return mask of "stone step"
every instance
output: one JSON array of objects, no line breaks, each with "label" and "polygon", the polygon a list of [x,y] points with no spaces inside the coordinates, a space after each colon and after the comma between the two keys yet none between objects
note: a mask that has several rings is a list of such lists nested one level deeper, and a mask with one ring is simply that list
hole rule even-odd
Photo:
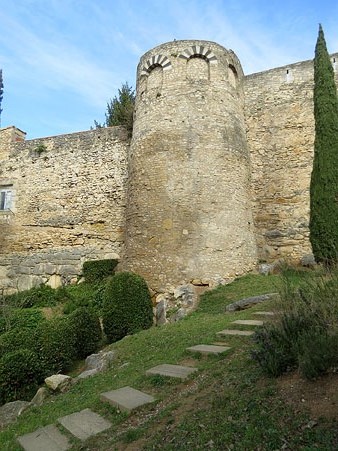
[{"label": "stone step", "polygon": [[79,439],[83,441],[90,437],[95,435],[111,427],[111,423],[96,413],[87,408],[83,410],[63,417],[58,419],[58,422],[64,427],[73,435]]},{"label": "stone step", "polygon": [[128,386],[122,388],[105,392],[100,395],[100,399],[105,402],[108,402],[122,411],[128,412],[145,404],[150,403],[155,401],[154,397]]},{"label": "stone step", "polygon": [[235,329],[225,329],[225,330],[218,332],[217,335],[224,336],[224,335],[245,336],[250,336],[254,334],[254,331],[246,331]]},{"label": "stone step", "polygon": [[263,316],[274,316],[275,314],[274,312],[270,311],[255,311],[257,312],[253,312],[253,314]]},{"label": "stone step", "polygon": [[65,451],[71,448],[71,446],[66,436],[61,433],[55,425],[48,425],[33,432],[21,436],[17,439],[20,444],[25,451]]},{"label": "stone step", "polygon": [[265,323],[263,321],[259,320],[234,320],[236,321],[232,321],[232,324],[244,325],[255,326],[261,326]]},{"label": "stone step", "polygon": [[195,368],[188,367],[177,365],[167,364],[163,364],[154,367],[146,371],[147,376],[148,375],[161,375],[171,377],[178,378],[183,380],[187,378],[188,376],[197,371],[197,369]]},{"label": "stone step", "polygon": [[217,345],[208,345],[200,344],[202,345],[197,345],[190,347],[186,348],[187,351],[196,352],[198,352],[202,354],[212,354],[217,355],[225,352],[231,349],[230,347]]}]

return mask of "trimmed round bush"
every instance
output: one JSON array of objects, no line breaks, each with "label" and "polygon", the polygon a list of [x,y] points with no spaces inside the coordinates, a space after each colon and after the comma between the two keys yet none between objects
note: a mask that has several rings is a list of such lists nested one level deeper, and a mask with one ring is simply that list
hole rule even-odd
[{"label": "trimmed round bush", "polygon": [[39,324],[36,330],[36,336],[37,340],[35,348],[41,362],[45,375],[61,372],[68,369],[76,357],[76,324],[67,317],[61,317],[52,319],[43,323]]},{"label": "trimmed round bush", "polygon": [[118,260],[112,259],[106,259],[102,260],[98,260],[88,261],[84,262],[83,267],[83,274],[86,283],[99,283],[104,279],[114,274],[114,270],[118,263]]},{"label": "trimmed round bush", "polygon": [[128,272],[121,272],[109,279],[106,286],[103,297],[103,325],[105,333],[109,342],[114,342],[121,339],[125,336],[147,328],[151,327],[153,323],[153,312],[150,294],[145,280],[141,276]]},{"label": "trimmed round bush", "polygon": [[76,357],[81,359],[96,351],[102,338],[102,331],[98,315],[90,309],[82,307],[79,308],[69,315],[69,320],[73,325],[76,332],[75,345]]},{"label": "trimmed round bush", "polygon": [[1,404],[19,399],[22,400],[30,400],[34,395],[39,385],[43,379],[43,375],[41,370],[39,361],[35,353],[26,349],[22,349],[7,354],[0,359],[0,400]]}]

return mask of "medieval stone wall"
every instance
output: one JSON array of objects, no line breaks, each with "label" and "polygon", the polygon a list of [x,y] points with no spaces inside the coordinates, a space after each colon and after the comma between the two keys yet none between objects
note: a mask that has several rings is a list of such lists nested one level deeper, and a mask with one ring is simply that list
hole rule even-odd
[{"label": "medieval stone wall", "polygon": [[[253,211],[260,259],[269,261],[280,258],[296,261],[305,254],[312,252],[309,240],[309,190],[313,156],[314,132],[313,99],[313,61],[307,61],[251,75],[245,77],[245,110],[248,142],[250,150],[252,169],[252,189]],[[337,61],[338,54],[331,56],[338,84]]]},{"label": "medieval stone wall", "polygon": [[[52,286],[75,281],[85,260],[121,256],[124,269],[132,270],[144,276],[151,287],[158,291],[180,283],[207,284],[251,270],[259,260],[268,261],[284,258],[298,262],[300,257],[311,252],[309,240],[309,191],[313,154],[314,132],[313,103],[313,63],[306,61],[244,77],[237,55],[215,43],[204,41],[175,41],[156,47],[143,56],[138,67],[136,108],[131,148],[126,131],[121,127],[105,128],[67,135],[24,141],[25,133],[13,127],[0,129],[0,289],[25,289],[42,282]],[[338,86],[338,54],[333,54],[332,61]]]},{"label": "medieval stone wall", "polygon": [[9,211],[0,211],[0,286],[23,289],[47,281],[54,286],[62,282],[68,282],[80,274],[83,261],[98,258],[107,258],[122,254],[125,219],[127,168],[127,153],[129,142],[126,131],[121,127],[113,127],[72,134],[21,142],[5,139],[14,131],[6,129],[0,131],[7,157],[1,161],[0,186],[5,186],[12,191],[11,207]]}]

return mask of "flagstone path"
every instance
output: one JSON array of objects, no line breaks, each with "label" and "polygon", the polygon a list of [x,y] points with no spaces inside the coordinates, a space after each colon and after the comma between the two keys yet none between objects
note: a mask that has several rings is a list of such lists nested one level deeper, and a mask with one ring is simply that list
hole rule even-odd
[{"label": "flagstone path", "polygon": [[156,366],[146,371],[146,375],[159,375],[177,378],[183,380],[185,379],[192,374],[192,373],[197,371],[197,368],[193,368],[179,365],[166,364],[162,364],[157,366]]},{"label": "flagstone path", "polygon": [[[75,437],[83,441],[110,428],[112,424],[101,416],[89,409],[85,409],[79,412],[76,412],[58,419],[58,423],[62,426]],[[63,434],[59,430],[55,425],[48,425],[31,433],[18,437],[18,441],[25,451],[65,451],[71,448],[68,438]],[[122,411],[130,412],[135,409],[142,406],[157,401],[154,397],[128,386],[102,393],[100,396],[101,401],[109,403]],[[161,364],[149,369],[144,373],[147,375],[160,375],[185,380],[199,369],[186,366],[167,364]],[[231,347],[218,344],[211,345],[200,344],[186,348],[187,351],[218,355],[230,350]],[[216,333],[219,336],[250,336],[254,334],[254,330],[226,329]],[[260,320],[236,320],[231,323],[235,325],[258,326],[262,326],[264,322]],[[264,312],[262,311],[253,313],[264,316],[273,316],[274,312]]]},{"label": "flagstone path", "polygon": [[197,345],[190,347],[186,348],[186,350],[193,352],[197,352],[203,354],[212,354],[216,355],[221,354],[231,349],[230,347],[218,345],[207,345],[201,344],[203,345]]},{"label": "flagstone path", "polygon": [[257,311],[252,313],[255,315],[268,316],[274,316],[275,314],[274,312],[270,311]]},{"label": "flagstone path", "polygon": [[145,404],[154,402],[156,399],[152,396],[147,394],[128,386],[122,388],[103,393],[100,395],[100,399],[109,403],[117,408],[122,411],[128,412]]},{"label": "flagstone path", "polygon": [[25,451],[64,451],[68,450],[71,446],[66,436],[59,431],[56,426],[52,425],[45,426],[47,427],[40,428],[33,432],[22,436],[18,437],[18,441]]},{"label": "flagstone path", "polygon": [[232,321],[232,324],[244,325],[255,326],[261,326],[265,323],[263,321],[259,320],[234,320],[236,321]]}]

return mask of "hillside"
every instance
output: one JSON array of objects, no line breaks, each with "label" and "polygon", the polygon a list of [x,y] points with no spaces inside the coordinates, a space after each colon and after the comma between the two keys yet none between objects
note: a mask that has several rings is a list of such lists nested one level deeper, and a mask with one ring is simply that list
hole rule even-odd
[{"label": "hillside", "polygon": [[[15,438],[43,426],[54,423],[60,417],[88,408],[102,415],[112,423],[112,428],[84,442],[71,438],[72,450],[113,450],[166,449],[193,450],[197,449],[234,450],[332,450],[338,448],[338,373],[332,373],[312,382],[306,382],[295,373],[290,373],[275,379],[265,377],[259,367],[250,357],[250,350],[253,345],[250,337],[218,337],[217,332],[227,328],[234,328],[231,322],[240,319],[257,319],[256,311],[277,309],[271,300],[247,310],[231,313],[225,311],[226,304],[245,297],[275,291],[281,288],[281,277],[277,275],[263,276],[249,275],[203,295],[198,310],[179,322],[149,329],[125,338],[109,347],[116,352],[116,358],[110,370],[80,382],[65,394],[52,396],[42,407],[34,407],[25,412],[15,424],[0,432],[0,449],[11,451],[21,450]],[[156,397],[156,403],[142,407],[129,415],[117,412],[115,408],[98,400],[100,393],[128,385]],[[145,376],[145,370],[162,363],[178,364],[198,368],[197,372],[184,382],[161,376]],[[186,347],[200,344],[225,343],[232,348],[226,353],[219,356],[202,356],[189,353]],[[241,330],[250,326],[235,326]]]}]

